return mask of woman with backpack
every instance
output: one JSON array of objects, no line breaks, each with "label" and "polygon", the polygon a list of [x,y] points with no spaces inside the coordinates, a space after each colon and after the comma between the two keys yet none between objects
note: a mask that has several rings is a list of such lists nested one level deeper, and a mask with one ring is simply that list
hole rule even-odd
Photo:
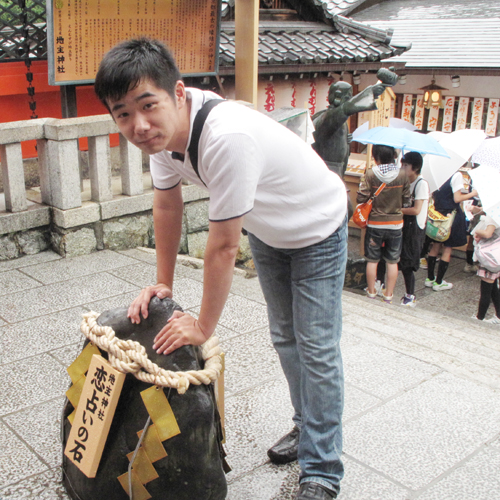
[{"label": "woman with backpack", "polygon": [[[455,211],[456,213],[451,229],[450,237],[444,242],[433,241],[427,259],[428,268],[427,273],[428,275],[424,283],[425,287],[430,287],[435,291],[448,290],[452,288],[453,284],[445,281],[443,279],[451,259],[452,248],[462,246],[467,244],[466,224],[465,216],[460,204],[464,201],[476,197],[478,194],[475,189],[468,193],[464,193],[464,180],[461,172],[456,172],[437,190],[433,192],[434,208],[445,217]],[[438,255],[442,251],[438,267],[437,274],[435,274],[435,269]]]},{"label": "woman with backpack", "polygon": [[[475,260],[479,261],[479,267],[477,274],[481,279],[480,297],[477,314],[472,318],[495,324],[500,324],[500,291],[498,287],[498,280],[500,276],[500,263],[497,257],[495,260],[495,252],[490,252],[488,259],[486,260],[482,258],[480,246],[482,241],[487,240],[491,240],[490,250],[496,246],[498,256],[500,244],[500,225],[495,222],[490,216],[486,215],[481,217],[481,221],[472,232],[474,236],[475,252]],[[488,320],[484,319],[491,301],[492,301],[495,309],[496,315]],[[491,267],[489,269],[485,266]]]}]

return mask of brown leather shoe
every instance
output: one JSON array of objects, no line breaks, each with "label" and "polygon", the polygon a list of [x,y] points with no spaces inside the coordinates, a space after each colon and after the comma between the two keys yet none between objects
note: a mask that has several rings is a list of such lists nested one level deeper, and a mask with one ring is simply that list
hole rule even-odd
[{"label": "brown leather shoe", "polygon": [[294,500],[331,500],[337,498],[337,494],[331,490],[330,490],[325,487],[314,482],[306,482],[301,484],[298,492]]},{"label": "brown leather shoe", "polygon": [[295,425],[291,432],[283,437],[269,449],[267,453],[271,461],[276,464],[285,464],[297,460],[297,455],[300,433],[300,429]]}]

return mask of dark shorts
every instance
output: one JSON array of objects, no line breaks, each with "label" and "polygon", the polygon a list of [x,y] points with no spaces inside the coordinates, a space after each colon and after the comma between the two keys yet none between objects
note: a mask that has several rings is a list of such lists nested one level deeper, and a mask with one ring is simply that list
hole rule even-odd
[{"label": "dark shorts", "polygon": [[379,262],[383,258],[386,263],[393,264],[398,263],[400,258],[402,245],[402,229],[384,229],[368,227],[365,236],[364,245],[365,259],[369,262]]}]

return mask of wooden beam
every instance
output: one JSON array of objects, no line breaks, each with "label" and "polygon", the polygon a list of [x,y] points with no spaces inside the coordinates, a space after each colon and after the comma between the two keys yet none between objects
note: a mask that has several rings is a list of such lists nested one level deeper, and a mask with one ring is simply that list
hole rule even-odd
[{"label": "wooden beam", "polygon": [[235,0],[235,95],[236,99],[246,101],[252,103],[256,108],[257,104],[258,70],[258,45],[259,23],[259,0]]}]

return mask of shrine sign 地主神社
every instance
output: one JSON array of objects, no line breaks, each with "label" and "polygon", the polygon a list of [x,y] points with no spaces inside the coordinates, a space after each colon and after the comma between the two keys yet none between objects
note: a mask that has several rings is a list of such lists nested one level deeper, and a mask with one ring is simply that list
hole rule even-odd
[{"label": "shrine sign \u5730\u4e3b\u795e\u793e", "polygon": [[106,52],[121,41],[142,36],[156,39],[165,43],[173,53],[181,73],[185,76],[216,75],[218,67],[219,40],[220,30],[220,0],[117,0],[112,2],[105,0],[49,0],[47,3],[49,84],[54,85],[67,85],[93,83],[100,61]]}]

